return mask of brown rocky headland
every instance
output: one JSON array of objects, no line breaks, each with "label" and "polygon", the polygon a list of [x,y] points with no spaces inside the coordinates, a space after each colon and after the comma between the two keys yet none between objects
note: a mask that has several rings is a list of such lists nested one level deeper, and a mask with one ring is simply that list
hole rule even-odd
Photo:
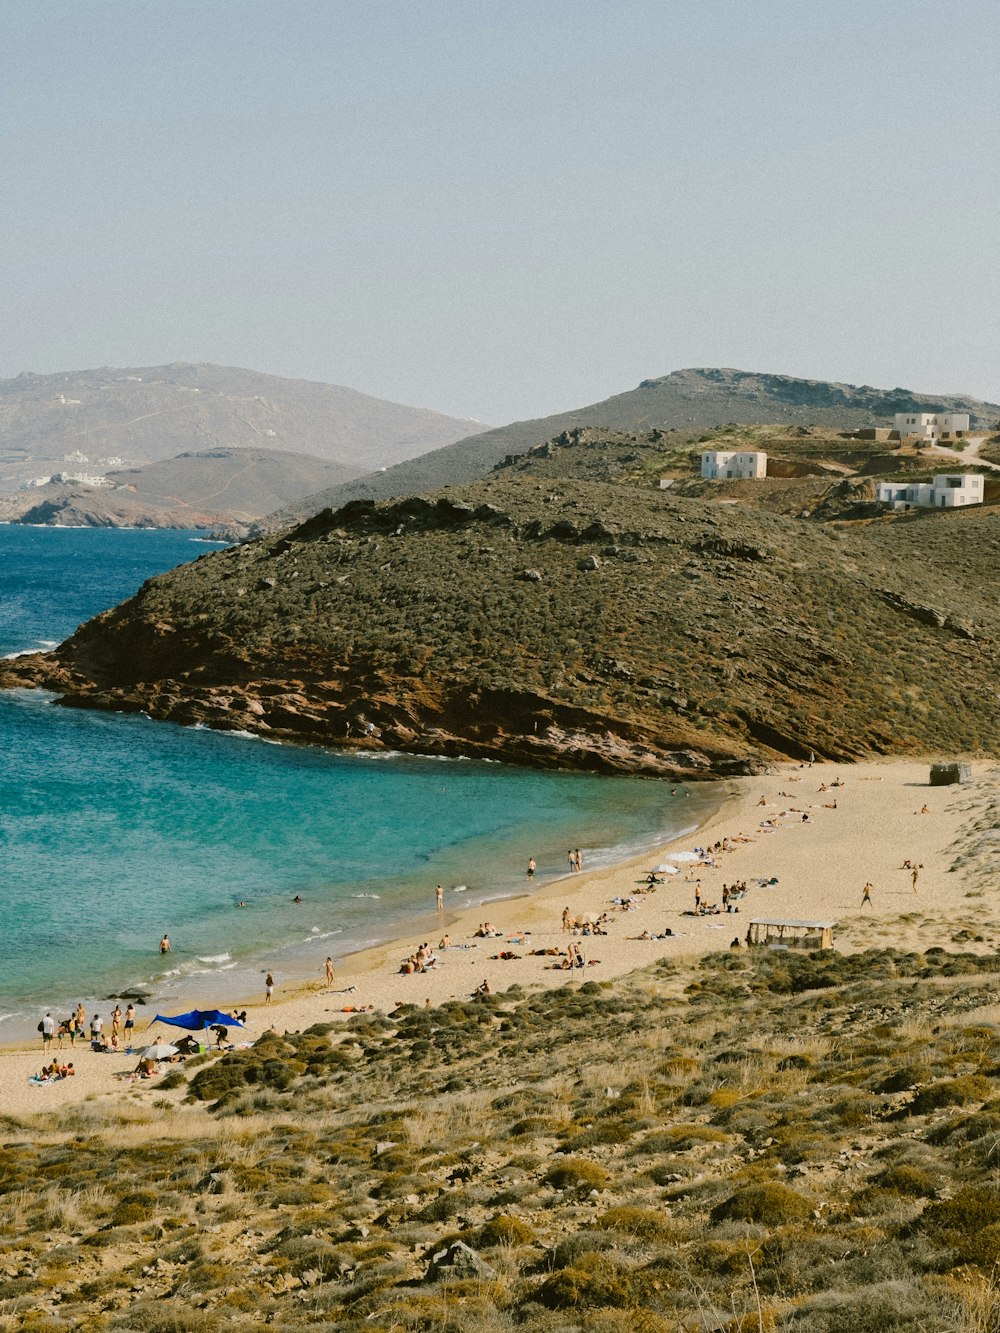
[{"label": "brown rocky headland", "polygon": [[317,743],[499,758],[534,765],[691,777],[751,772],[777,757],[850,759],[879,754],[994,753],[1000,732],[995,670],[998,624],[995,589],[1000,523],[994,508],[869,519],[865,503],[829,507],[839,521],[819,522],[820,500],[835,497],[846,473],[792,478],[749,494],[682,494],[658,489],[663,473],[692,474],[693,443],[655,431],[641,437],[577,431],[498,467],[489,478],[426,498],[354,503],[322,513],[291,530],[206,556],[146,583],[131,600],[87,623],[53,653],[4,662],[0,686],[42,685],[73,706],[147,712],[153,717]]}]

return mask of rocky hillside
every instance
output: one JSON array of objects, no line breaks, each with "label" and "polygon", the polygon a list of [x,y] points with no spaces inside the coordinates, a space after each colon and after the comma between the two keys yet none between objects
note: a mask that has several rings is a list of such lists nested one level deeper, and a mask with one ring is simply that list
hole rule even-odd
[{"label": "rocky hillside", "polygon": [[[655,432],[641,437],[565,435],[527,458],[517,457],[484,480],[435,497],[383,503],[356,502],[273,537],[216,553],[148,582],[132,600],[88,623],[51,655],[6,663],[2,684],[41,683],[81,706],[147,711],[151,716],[337,745],[374,745],[430,753],[487,755],[530,764],[690,776],[749,771],[778,755],[850,758],[875,753],[997,753],[1000,724],[995,667],[1000,628],[994,585],[1000,550],[1000,514],[992,508],[831,522],[659,489],[658,478],[691,455],[691,440]],[[845,483],[805,478],[808,486]]]},{"label": "rocky hillside", "polygon": [[0,521],[68,526],[224,528],[231,534],[245,534],[252,523],[281,505],[312,493],[319,486],[353,477],[356,471],[334,462],[270,449],[221,447],[198,453],[188,453],[139,468],[108,471],[106,486],[51,483],[0,497]]},{"label": "rocky hillside", "polygon": [[263,448],[331,460],[357,472],[394,464],[473,434],[479,423],[450,418],[428,410],[383,401],[340,386],[279,377],[243,369],[203,364],[176,363],[162,367],[108,368],[43,375],[28,373],[0,382],[0,489],[14,489],[21,481],[61,469],[66,455],[84,455],[88,471],[105,472],[124,464],[137,465],[216,448]]},{"label": "rocky hillside", "polygon": [[974,427],[994,428],[1000,416],[1000,406],[964,396],[924,394],[901,388],[887,390],[729,369],[698,368],[677,371],[656,379],[645,380],[635,389],[594,404],[543,419],[518,422],[464,439],[361,480],[339,486],[284,509],[269,519],[266,527],[275,531],[327,507],[335,507],[355,498],[386,498],[417,493],[479,478],[507,456],[523,452],[559,434],[579,428],[604,428],[622,431],[644,431],[658,427],[696,433],[728,423],[749,424],[780,423],[787,427],[816,425],[841,431],[891,424],[895,411],[968,411]]}]

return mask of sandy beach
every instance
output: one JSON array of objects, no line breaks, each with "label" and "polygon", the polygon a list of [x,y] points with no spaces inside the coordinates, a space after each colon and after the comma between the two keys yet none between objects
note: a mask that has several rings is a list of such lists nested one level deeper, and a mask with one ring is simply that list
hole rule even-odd
[{"label": "sandy beach", "polygon": [[[277,974],[275,999],[265,1007],[262,994],[246,997],[248,1041],[268,1029],[295,1030],[345,1017],[345,1006],[389,1011],[399,1002],[424,1006],[471,995],[485,979],[492,991],[608,980],[663,958],[689,958],[742,942],[752,918],[835,919],[834,944],[842,951],[889,945],[905,949],[989,950],[1000,946],[1000,911],[983,850],[995,823],[999,771],[990,763],[973,764],[973,781],[950,787],[929,787],[929,760],[841,765],[781,766],[764,776],[739,780],[719,812],[697,830],[649,855],[608,869],[575,873],[506,899],[456,915],[448,902],[431,936],[406,937],[392,944],[337,960],[333,990],[322,981],[292,990]],[[42,1037],[30,1048],[7,1048],[0,1055],[0,1112],[22,1118],[86,1099],[156,1094],[157,1079],[129,1084],[121,1075],[135,1067],[136,1055],[92,1053],[87,1044],[52,1052],[75,1063],[77,1076],[36,1087],[27,1080],[43,1064]],[[722,905],[723,885],[747,884],[733,912],[694,916],[697,888],[702,905]],[[426,972],[402,975],[399,967],[426,939],[440,963]],[[571,971],[552,968],[561,959],[532,950],[564,950],[571,941],[579,946],[588,965]],[[564,908],[573,920],[608,915],[606,936],[563,930]],[[675,864],[679,872],[645,893],[645,873],[659,864]],[[670,857],[724,842],[712,865]],[[180,1034],[160,1024],[141,1029],[138,1046]],[[498,934],[485,939],[476,935],[487,914]],[[316,957],[317,978],[322,978],[323,957]],[[863,901],[865,883],[871,884],[870,903]],[[919,866],[916,881],[904,862]],[[453,947],[437,947],[446,934]]]}]

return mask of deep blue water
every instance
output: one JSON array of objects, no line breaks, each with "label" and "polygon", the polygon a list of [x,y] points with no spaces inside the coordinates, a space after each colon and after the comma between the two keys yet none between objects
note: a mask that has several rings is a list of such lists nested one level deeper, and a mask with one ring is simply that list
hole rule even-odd
[{"label": "deep blue water", "polygon": [[[243,986],[264,966],[283,974],[321,969],[324,956],[389,937],[404,919],[433,911],[435,884],[443,882],[449,907],[523,890],[526,859],[537,858],[540,880],[565,871],[567,846],[582,846],[589,865],[606,862],[689,827],[720,799],[713,786],[676,799],[662,782],[534,772],[496,764],[377,755],[350,755],[153,722],[140,716],[63,709],[40,692],[0,693],[0,1012],[0,1041],[45,1007],[152,983],[157,996],[182,995],[206,1004]],[[181,532],[0,527],[0,655],[57,643],[85,619],[130,595],[148,577],[212,549]],[[164,970],[156,946],[166,931],[174,947]]]}]

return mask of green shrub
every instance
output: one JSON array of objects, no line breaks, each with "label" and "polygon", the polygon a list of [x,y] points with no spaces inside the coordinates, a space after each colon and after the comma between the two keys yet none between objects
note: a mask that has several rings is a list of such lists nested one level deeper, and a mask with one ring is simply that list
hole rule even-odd
[{"label": "green shrub", "polygon": [[664,1215],[654,1209],[636,1206],[623,1205],[608,1209],[597,1219],[595,1226],[602,1230],[616,1230],[636,1236],[644,1240],[655,1240],[664,1238],[670,1231],[670,1223]]},{"label": "green shrub", "polygon": [[984,1101],[993,1095],[994,1087],[990,1080],[980,1075],[969,1074],[931,1084],[920,1089],[906,1109],[906,1113],[913,1115],[922,1115],[944,1107],[962,1105],[975,1101]]},{"label": "green shrub", "polygon": [[931,1204],[927,1207],[919,1220],[919,1228],[955,1251],[956,1262],[976,1264],[990,1270],[1000,1261],[1000,1194],[997,1190],[980,1187],[968,1187],[959,1191],[950,1199]]},{"label": "green shrub", "polygon": [[481,1227],[478,1237],[478,1244],[485,1248],[501,1245],[515,1246],[530,1243],[535,1237],[534,1229],[523,1219],[505,1214],[497,1214]]},{"label": "green shrub", "polygon": [[607,1187],[609,1180],[608,1172],[600,1165],[587,1159],[577,1159],[571,1158],[552,1166],[543,1178],[543,1182],[559,1189],[603,1189]]},{"label": "green shrub", "polygon": [[772,1226],[804,1220],[811,1215],[814,1206],[811,1200],[788,1187],[777,1183],[746,1185],[712,1209],[711,1218],[714,1223],[725,1221],[747,1221]]},{"label": "green shrub", "polygon": [[683,1152],[703,1143],[726,1143],[729,1139],[729,1135],[719,1129],[706,1125],[681,1124],[672,1126],[649,1135],[636,1144],[633,1150],[634,1154]]},{"label": "green shrub", "polygon": [[553,1274],[544,1281],[536,1294],[536,1298],[549,1309],[591,1309],[603,1307],[628,1308],[641,1304],[644,1286],[634,1273],[606,1254],[590,1253],[582,1256],[572,1265]]},{"label": "green shrub", "polygon": [[875,1091],[886,1094],[904,1092],[917,1085],[927,1082],[932,1076],[932,1071],[927,1065],[918,1063],[909,1063],[901,1066],[876,1084]]},{"label": "green shrub", "polygon": [[890,1167],[878,1175],[873,1182],[879,1189],[909,1197],[924,1198],[933,1197],[936,1191],[936,1183],[934,1177],[926,1170],[910,1165],[900,1165]]}]

